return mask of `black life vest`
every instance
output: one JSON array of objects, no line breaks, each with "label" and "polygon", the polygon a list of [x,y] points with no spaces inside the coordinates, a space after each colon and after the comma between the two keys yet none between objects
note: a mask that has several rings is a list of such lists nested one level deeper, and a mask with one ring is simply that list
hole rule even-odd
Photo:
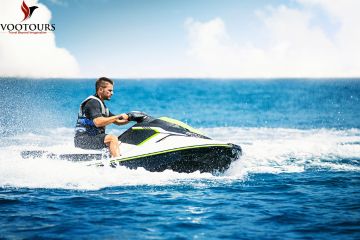
[{"label": "black life vest", "polygon": [[85,114],[84,107],[87,102],[92,99],[96,100],[100,103],[102,116],[105,117],[109,117],[109,110],[100,99],[96,97],[91,95],[91,96],[87,97],[80,105],[78,116],[75,129],[75,134],[86,134],[91,135],[93,136],[98,134],[105,133],[105,127],[96,127],[92,120],[87,118]]}]

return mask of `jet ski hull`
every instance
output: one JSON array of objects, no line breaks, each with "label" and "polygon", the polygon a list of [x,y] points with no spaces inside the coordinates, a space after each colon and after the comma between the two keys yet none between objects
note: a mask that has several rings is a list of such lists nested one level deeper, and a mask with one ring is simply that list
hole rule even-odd
[{"label": "jet ski hull", "polygon": [[155,153],[120,159],[111,160],[111,164],[114,166],[125,166],[131,169],[136,169],[140,167],[152,172],[161,172],[167,170],[172,170],[178,172],[183,172],[188,173],[197,171],[204,172],[222,172],[229,168],[231,163],[239,158],[241,154],[241,149],[239,146],[232,144],[225,144],[223,145],[195,146],[188,148],[173,149],[161,152],[155,152]]},{"label": "jet ski hull", "polygon": [[[172,170],[178,172],[183,172],[188,173],[197,171],[204,172],[222,172],[229,168],[230,164],[242,155],[241,147],[233,144],[217,144],[215,145],[208,145],[192,146],[170,149],[165,151],[161,151],[130,157],[125,157],[110,160],[110,165],[114,167],[119,166],[124,166],[132,169],[143,168],[152,172],[161,172],[167,170]],[[55,153],[44,151],[23,151],[21,154],[23,158],[39,158],[43,157],[47,158],[73,161],[90,162],[94,160],[102,162],[95,165],[99,166],[105,165],[101,154],[91,153]]]}]

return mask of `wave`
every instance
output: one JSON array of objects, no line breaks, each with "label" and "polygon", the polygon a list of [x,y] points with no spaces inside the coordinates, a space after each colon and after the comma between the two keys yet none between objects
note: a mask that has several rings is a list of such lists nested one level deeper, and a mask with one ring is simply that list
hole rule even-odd
[{"label": "wave", "polygon": [[[113,168],[109,167],[89,167],[83,163],[44,158],[24,159],[20,156],[20,152],[24,150],[39,149],[48,150],[72,148],[73,129],[67,128],[47,129],[41,134],[29,133],[2,139],[0,145],[0,187],[38,188],[52,188],[90,190],[102,189],[108,187],[142,185],[174,185],[188,183],[201,186],[206,179],[213,182],[244,181],[252,174],[267,173],[273,174],[286,173],[300,173],[306,171],[360,171],[360,129],[337,130],[331,129],[316,129],[306,130],[279,128],[247,128],[225,127],[222,128],[205,128],[200,130],[214,139],[230,142],[240,145],[243,149],[243,155],[240,160],[234,162],[226,172],[220,175],[213,175],[209,173],[177,173],[169,170],[159,173],[149,172],[141,168],[132,170],[122,167]],[[115,135],[121,131],[112,130]]]},{"label": "wave", "polygon": [[270,173],[293,172],[301,172],[307,170],[360,171],[360,129],[337,130],[333,129],[316,129],[306,130],[279,128],[216,128],[208,130],[208,134],[214,138],[224,141],[234,142],[242,146],[244,154],[240,161],[234,163],[227,173],[231,175],[243,174],[244,170],[247,173]]}]

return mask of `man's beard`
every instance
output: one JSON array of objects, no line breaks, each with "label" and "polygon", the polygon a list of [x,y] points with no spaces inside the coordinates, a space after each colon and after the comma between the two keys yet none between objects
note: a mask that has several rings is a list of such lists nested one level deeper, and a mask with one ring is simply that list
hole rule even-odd
[{"label": "man's beard", "polygon": [[103,96],[103,100],[110,100],[111,96],[110,97],[106,96]]}]

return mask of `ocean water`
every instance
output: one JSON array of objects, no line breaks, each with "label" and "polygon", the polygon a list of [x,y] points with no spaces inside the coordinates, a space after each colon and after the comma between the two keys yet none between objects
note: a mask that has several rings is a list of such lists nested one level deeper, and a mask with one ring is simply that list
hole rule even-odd
[{"label": "ocean water", "polygon": [[[301,79],[261,80],[209,80],[205,79],[147,80],[116,80],[114,97],[107,104],[114,113],[140,110],[157,117],[166,116],[178,119],[200,129],[214,139],[235,143],[243,147],[243,156],[231,165],[225,173],[213,175],[209,173],[179,173],[168,171],[157,173],[148,172],[143,169],[132,170],[122,167],[89,167],[79,163],[42,158],[24,159],[19,155],[22,150],[34,148],[51,149],[65,149],[72,146],[73,131],[79,104],[84,98],[93,93],[94,79],[74,80],[54,79],[50,80],[0,79],[0,86],[0,214],[0,239],[222,239],[360,239],[360,79],[321,80]],[[108,128],[110,133],[119,134],[130,126],[116,127]]]}]

